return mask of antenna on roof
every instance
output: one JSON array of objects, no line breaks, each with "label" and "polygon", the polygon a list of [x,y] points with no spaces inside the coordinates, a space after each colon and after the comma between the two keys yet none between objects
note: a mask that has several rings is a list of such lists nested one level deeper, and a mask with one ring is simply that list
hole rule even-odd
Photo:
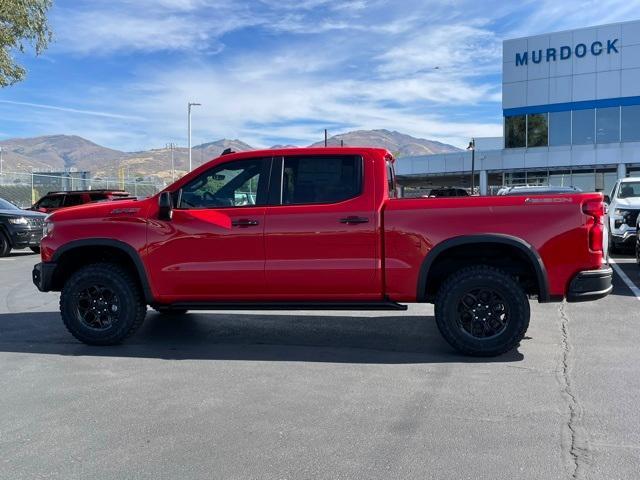
[{"label": "antenna on roof", "polygon": [[328,142],[328,133],[327,129],[324,129],[324,146],[326,149]]},{"label": "antenna on roof", "polygon": [[222,156],[230,154],[235,153],[231,148],[225,148],[221,154],[221,156]]}]

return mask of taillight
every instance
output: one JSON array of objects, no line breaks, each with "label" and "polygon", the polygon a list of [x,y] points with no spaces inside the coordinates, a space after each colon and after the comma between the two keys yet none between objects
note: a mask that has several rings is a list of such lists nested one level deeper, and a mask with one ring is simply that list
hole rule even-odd
[{"label": "taillight", "polygon": [[582,204],[582,209],[584,213],[595,218],[602,218],[605,214],[605,205],[602,200],[597,200],[589,200]]},{"label": "taillight", "polygon": [[601,199],[594,199],[593,200],[589,200],[582,204],[582,212],[590,216],[592,220],[590,223],[589,236],[589,247],[591,251],[603,251],[603,247],[604,225],[603,220],[605,213],[605,205]]},{"label": "taillight", "polygon": [[590,250],[595,251],[603,251],[603,241],[604,231],[602,223],[597,223],[592,226],[589,232],[589,246]]}]

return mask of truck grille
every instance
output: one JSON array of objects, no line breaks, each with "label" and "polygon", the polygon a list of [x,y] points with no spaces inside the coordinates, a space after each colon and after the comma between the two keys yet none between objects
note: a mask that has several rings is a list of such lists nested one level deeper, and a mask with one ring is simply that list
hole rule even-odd
[{"label": "truck grille", "polygon": [[623,222],[627,224],[627,225],[635,228],[637,224],[638,214],[639,216],[640,210],[635,209],[637,210],[626,210],[627,213],[624,215],[624,219]]},{"label": "truck grille", "polygon": [[28,217],[27,219],[29,227],[32,228],[42,228],[44,223],[44,218],[37,217],[33,218],[32,217]]}]

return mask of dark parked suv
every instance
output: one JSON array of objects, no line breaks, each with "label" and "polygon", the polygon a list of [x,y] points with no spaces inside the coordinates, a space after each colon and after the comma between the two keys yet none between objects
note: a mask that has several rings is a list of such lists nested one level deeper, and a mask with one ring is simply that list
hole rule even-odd
[{"label": "dark parked suv", "polygon": [[40,242],[42,237],[45,214],[38,212],[23,210],[5,200],[0,198],[0,257],[4,257],[8,255],[12,249],[18,249],[29,248],[35,252],[39,252]]}]

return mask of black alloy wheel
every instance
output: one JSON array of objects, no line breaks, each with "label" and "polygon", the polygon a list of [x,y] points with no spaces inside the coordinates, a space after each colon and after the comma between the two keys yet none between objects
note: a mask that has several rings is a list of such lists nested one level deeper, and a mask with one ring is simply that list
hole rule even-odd
[{"label": "black alloy wheel", "polygon": [[105,330],[109,328],[118,321],[120,312],[120,302],[118,296],[109,288],[103,285],[94,285],[80,291],[77,295],[77,312],[78,318],[82,324],[88,328],[99,330]]},{"label": "black alloy wheel", "polygon": [[437,326],[447,342],[461,353],[476,356],[495,356],[506,352],[517,346],[524,336],[529,325],[530,307],[527,295],[519,281],[511,275],[498,268],[487,265],[474,265],[454,272],[444,281],[437,294],[435,301],[435,314]]},{"label": "black alloy wheel", "polygon": [[90,345],[113,345],[121,342],[136,331],[142,324],[146,315],[146,304],[139,283],[130,271],[117,264],[103,263],[95,263],[81,268],[71,275],[64,284],[60,298],[60,310],[63,322],[71,334],[79,340]]},{"label": "black alloy wheel", "polygon": [[487,288],[476,288],[465,293],[460,297],[458,305],[458,325],[464,332],[477,339],[486,339],[493,338],[501,334],[507,327],[509,320],[509,308],[507,303],[499,292],[495,290]]}]

